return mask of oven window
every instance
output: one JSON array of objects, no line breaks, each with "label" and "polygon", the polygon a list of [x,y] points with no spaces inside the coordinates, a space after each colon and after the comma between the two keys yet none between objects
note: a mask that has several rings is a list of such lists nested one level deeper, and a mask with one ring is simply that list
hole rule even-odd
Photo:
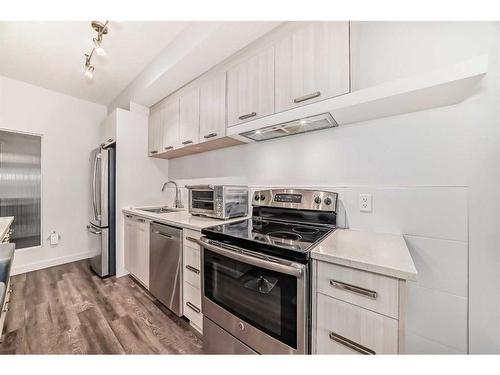
[{"label": "oven window", "polygon": [[191,202],[192,208],[213,211],[214,209],[214,194],[213,190],[193,190],[191,193]]},{"label": "oven window", "polygon": [[208,298],[236,316],[244,320],[273,337],[293,348],[297,349],[297,281],[296,277],[243,263],[204,249],[204,294]]}]

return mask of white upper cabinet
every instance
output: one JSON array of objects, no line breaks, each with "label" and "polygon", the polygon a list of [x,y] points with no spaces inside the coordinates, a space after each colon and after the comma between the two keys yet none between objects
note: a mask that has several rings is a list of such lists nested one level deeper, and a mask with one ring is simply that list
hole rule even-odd
[{"label": "white upper cabinet", "polygon": [[265,50],[251,57],[234,67],[228,70],[227,74],[228,84],[228,126],[232,126],[247,121],[269,115],[274,113],[274,47]]},{"label": "white upper cabinet", "polygon": [[179,124],[180,137],[179,137],[181,145],[186,146],[198,143],[200,138],[200,132],[199,99],[200,95],[198,87],[197,88],[184,93],[180,96],[179,103],[180,107]]},{"label": "white upper cabinet", "polygon": [[200,118],[200,142],[202,142],[225,136],[226,132],[226,72],[215,75],[201,85],[200,90],[199,116]]},{"label": "white upper cabinet", "polygon": [[159,107],[151,110],[149,118],[148,133],[148,152],[151,157],[163,151],[163,125],[162,121],[163,111],[161,107]]},{"label": "white upper cabinet", "polygon": [[283,40],[279,41],[275,47],[275,108],[277,112],[308,104],[317,101],[348,93],[349,89],[349,23],[342,21],[337,22],[313,22],[296,30]]},{"label": "white upper cabinet", "polygon": [[179,139],[179,97],[174,97],[172,98],[168,98],[163,105],[163,151],[172,150],[181,146]]}]

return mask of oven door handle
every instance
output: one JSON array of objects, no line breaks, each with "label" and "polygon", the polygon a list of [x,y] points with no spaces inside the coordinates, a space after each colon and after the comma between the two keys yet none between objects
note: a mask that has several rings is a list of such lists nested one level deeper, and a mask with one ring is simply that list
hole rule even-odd
[{"label": "oven door handle", "polygon": [[235,251],[223,248],[209,243],[203,236],[201,239],[192,239],[201,246],[209,250],[232,259],[245,263],[266,269],[294,276],[298,278],[302,278],[304,274],[304,265],[296,263],[284,261],[281,264],[280,260],[272,260],[262,259],[251,255],[247,255],[248,253],[243,253],[245,250],[235,247]]}]

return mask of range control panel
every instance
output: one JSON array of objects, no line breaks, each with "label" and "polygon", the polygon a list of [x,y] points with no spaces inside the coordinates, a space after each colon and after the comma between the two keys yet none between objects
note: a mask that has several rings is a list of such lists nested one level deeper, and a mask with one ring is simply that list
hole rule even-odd
[{"label": "range control panel", "polygon": [[261,206],[276,207],[323,211],[336,212],[337,204],[338,194],[334,192],[321,191],[301,189],[270,189],[268,190],[261,190],[257,191],[253,194],[252,203],[253,206]]}]

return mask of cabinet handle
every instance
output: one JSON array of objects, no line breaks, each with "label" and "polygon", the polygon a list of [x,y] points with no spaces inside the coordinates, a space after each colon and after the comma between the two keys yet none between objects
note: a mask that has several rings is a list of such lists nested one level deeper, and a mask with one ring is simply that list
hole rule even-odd
[{"label": "cabinet handle", "polygon": [[205,139],[207,139],[217,136],[217,133],[211,133],[209,134],[204,136]]},{"label": "cabinet handle", "polygon": [[6,302],[3,309],[3,312],[8,312],[9,310],[9,303],[11,302]]},{"label": "cabinet handle", "polygon": [[189,265],[186,265],[185,268],[192,272],[194,272],[196,274],[200,274],[200,270],[197,269]]},{"label": "cabinet handle", "polygon": [[132,216],[127,214],[126,216],[125,214],[126,218],[132,218]]},{"label": "cabinet handle", "polygon": [[163,148],[166,150],[170,150],[174,148],[173,146],[167,146]]},{"label": "cabinet handle", "polygon": [[294,99],[294,103],[298,103],[312,99],[320,96],[321,95],[320,91],[318,91],[311,94],[305,95]]},{"label": "cabinet handle", "polygon": [[378,298],[377,297],[377,292],[373,291],[360,287],[345,283],[341,282],[331,279],[330,281],[330,285],[335,288],[348,291],[357,294],[374,299]]},{"label": "cabinet handle", "polygon": [[154,150],[149,153],[153,154],[157,154],[159,152],[156,150]]},{"label": "cabinet handle", "polygon": [[257,115],[256,112],[252,112],[241,116],[239,116],[239,119],[242,120],[247,119],[253,117]]},{"label": "cabinet handle", "polygon": [[195,305],[190,302],[186,302],[186,305],[194,311],[199,314],[201,311],[200,309],[195,306]]},{"label": "cabinet handle", "polygon": [[140,222],[144,223],[146,220],[141,218],[136,219]]},{"label": "cabinet handle", "polygon": [[191,242],[198,244],[197,240],[195,238],[188,236],[186,236],[186,239]]},{"label": "cabinet handle", "polygon": [[193,143],[193,141],[192,140],[188,140],[181,143],[184,145],[185,145]]},{"label": "cabinet handle", "polygon": [[334,341],[355,351],[361,354],[368,355],[372,355],[376,354],[374,351],[364,346],[346,338],[333,332],[329,332],[329,338],[333,341]]},{"label": "cabinet handle", "polygon": [[106,141],[108,142],[112,142],[114,140],[111,138]]}]

